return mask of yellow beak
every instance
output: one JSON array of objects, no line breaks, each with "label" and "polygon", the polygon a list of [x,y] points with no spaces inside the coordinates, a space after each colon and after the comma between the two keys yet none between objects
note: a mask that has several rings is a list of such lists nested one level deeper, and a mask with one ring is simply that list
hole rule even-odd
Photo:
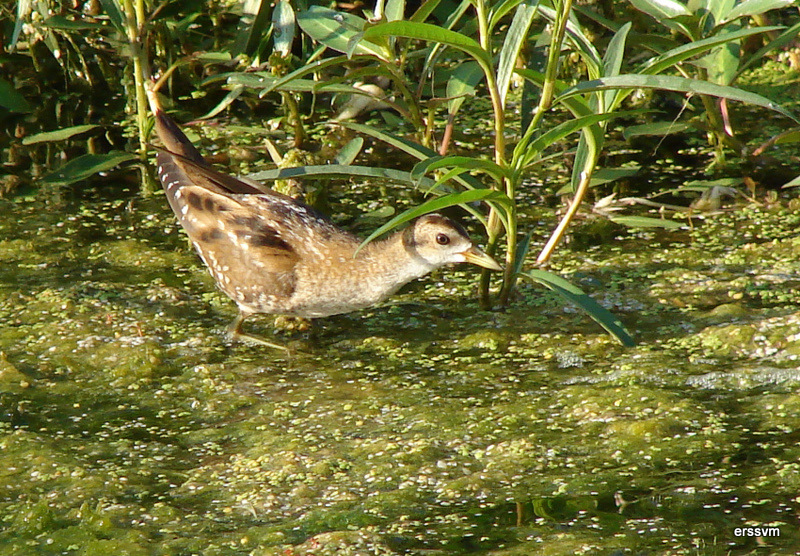
[{"label": "yellow beak", "polygon": [[498,271],[502,270],[502,267],[493,259],[483,251],[477,247],[474,246],[462,253],[466,262],[470,263],[493,270]]}]

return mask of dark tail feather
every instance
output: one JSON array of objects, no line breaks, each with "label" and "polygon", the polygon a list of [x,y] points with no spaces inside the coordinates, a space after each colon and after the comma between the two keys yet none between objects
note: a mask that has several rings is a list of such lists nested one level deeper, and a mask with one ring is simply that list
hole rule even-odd
[{"label": "dark tail feather", "polygon": [[158,97],[158,93],[154,88],[154,84],[150,81],[146,91],[151,110],[154,116],[155,122],[155,131],[162,143],[164,150],[168,151],[200,164],[205,163],[204,159],[200,153],[192,144],[176,123],[165,113]]},{"label": "dark tail feather", "polygon": [[159,107],[155,112],[155,130],[165,149],[170,152],[181,156],[185,158],[201,164],[205,162],[202,156],[174,121]]}]

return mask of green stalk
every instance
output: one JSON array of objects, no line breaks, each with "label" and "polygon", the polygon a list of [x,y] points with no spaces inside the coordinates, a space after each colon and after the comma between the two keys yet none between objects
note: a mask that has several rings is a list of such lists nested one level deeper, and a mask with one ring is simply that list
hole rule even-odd
[{"label": "green stalk", "polygon": [[[148,125],[148,105],[145,80],[149,78],[150,70],[146,53],[142,43],[142,33],[146,20],[144,0],[136,0],[135,5],[133,0],[122,0],[122,5],[125,17],[125,24],[127,39],[132,53],[136,118],[139,140],[138,152],[142,163],[146,162],[147,154],[146,134]],[[142,184],[143,190],[148,191],[153,190],[150,186],[152,182],[146,171],[142,173]]]},{"label": "green stalk", "polygon": [[[553,25],[544,82],[538,106],[530,125],[530,129],[537,129],[545,113],[551,106],[555,91],[555,86],[562,44],[564,39],[568,19],[571,9],[572,0],[564,0],[556,5],[556,17]],[[514,272],[514,262],[516,258],[517,242],[517,231],[516,206],[514,205],[510,213],[506,241],[507,245],[506,264],[503,279],[503,284],[499,296],[499,303],[503,306],[507,306],[518,276]],[[506,178],[506,193],[511,200],[515,199],[516,187],[520,173],[515,171],[512,179]],[[579,195],[576,194],[576,208],[580,202]]]},{"label": "green stalk", "polygon": [[[506,167],[506,145],[504,133],[505,127],[505,112],[497,85],[495,70],[491,65],[478,60],[486,78],[486,84],[491,100],[494,117],[494,161],[502,167]],[[491,256],[495,252],[504,227],[496,209],[492,207],[489,213],[486,227],[487,233],[487,251]],[[479,29],[479,42],[482,48],[491,56],[491,39],[488,28],[488,16],[484,0],[476,0],[475,6]],[[516,247],[516,217],[512,217],[506,232],[507,239],[506,268],[509,269],[513,266],[513,259]],[[490,280],[490,271],[483,269],[479,285],[479,302],[482,307],[487,308],[491,305],[489,292]],[[503,182],[494,184],[493,189],[504,190],[513,200],[514,190],[514,183],[505,178]],[[503,277],[506,284],[510,270],[507,270]]]}]

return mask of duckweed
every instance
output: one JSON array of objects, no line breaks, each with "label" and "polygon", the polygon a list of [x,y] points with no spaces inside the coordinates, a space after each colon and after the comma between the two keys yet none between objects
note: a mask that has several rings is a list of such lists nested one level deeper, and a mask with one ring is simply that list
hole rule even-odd
[{"label": "duckweed", "polygon": [[[545,291],[523,284],[513,305],[503,312],[480,312],[473,300],[475,271],[449,268],[409,286],[384,306],[320,321],[311,334],[285,333],[275,338],[296,347],[292,354],[225,342],[223,332],[236,310],[213,286],[161,201],[156,199],[133,203],[76,201],[54,212],[37,201],[2,202],[0,328],[0,550],[5,554],[188,554],[319,555],[640,553],[723,554],[763,550],[787,552],[800,541],[796,432],[800,428],[797,362],[800,346],[796,212],[747,208],[710,219],[680,240],[658,245],[633,235],[587,253],[561,251],[553,266],[619,315],[641,343],[623,350],[592,322]],[[782,536],[758,539],[734,536],[735,527],[776,526]],[[258,333],[273,335],[270,318],[253,320]]]}]

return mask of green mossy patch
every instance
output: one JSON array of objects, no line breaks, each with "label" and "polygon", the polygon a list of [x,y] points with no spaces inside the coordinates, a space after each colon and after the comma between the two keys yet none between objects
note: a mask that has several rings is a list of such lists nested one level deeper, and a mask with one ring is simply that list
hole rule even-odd
[{"label": "green mossy patch", "polygon": [[552,266],[620,316],[639,341],[637,348],[623,349],[588,318],[543,290],[524,283],[506,312],[481,312],[473,300],[475,272],[467,268],[444,269],[407,287],[384,306],[320,321],[312,333],[273,332],[269,318],[253,319],[252,329],[295,348],[289,354],[259,347],[227,344],[222,333],[236,312],[231,302],[218,293],[162,203],[144,203],[132,213],[126,204],[82,202],[66,211],[83,217],[61,219],[30,201],[4,204],[0,314],[6,325],[0,329],[0,506],[3,512],[0,546],[8,554],[196,553],[211,554],[514,554],[646,550],[690,554],[702,545],[719,554],[756,547],[725,532],[747,523],[778,524],[783,536],[763,541],[777,552],[799,541],[791,520],[798,510],[795,435],[800,429],[797,362],[800,346],[799,264],[794,211],[746,207],[710,218],[685,237],[657,248],[633,234],[590,253],[561,251]]}]

